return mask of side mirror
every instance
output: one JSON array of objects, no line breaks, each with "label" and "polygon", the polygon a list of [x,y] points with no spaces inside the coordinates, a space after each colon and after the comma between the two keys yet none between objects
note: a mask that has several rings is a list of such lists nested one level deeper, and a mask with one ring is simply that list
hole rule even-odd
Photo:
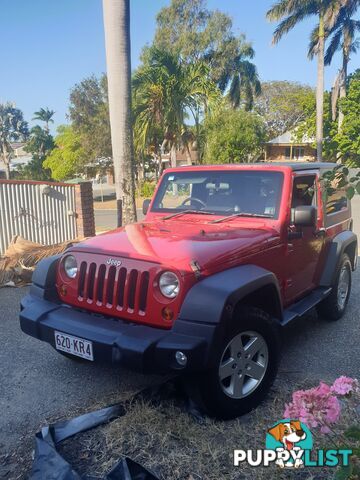
[{"label": "side mirror", "polygon": [[146,215],[148,211],[151,201],[150,199],[145,199],[143,202],[142,210],[144,215]]},{"label": "side mirror", "polygon": [[314,206],[299,206],[292,209],[292,221],[293,225],[300,227],[305,227],[307,226],[312,227],[316,227],[317,219],[317,208]]}]

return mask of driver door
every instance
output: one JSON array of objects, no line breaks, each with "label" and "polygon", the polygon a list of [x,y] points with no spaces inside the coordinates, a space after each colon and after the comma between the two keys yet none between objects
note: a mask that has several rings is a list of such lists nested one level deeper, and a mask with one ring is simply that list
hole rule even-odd
[{"label": "driver door", "polygon": [[318,267],[320,263],[321,256],[324,246],[324,237],[319,229],[319,224],[322,220],[319,209],[321,202],[318,186],[318,173],[306,173],[302,172],[299,174],[294,172],[291,205],[292,210],[298,206],[308,205],[312,205],[318,208],[318,226],[295,227],[289,218],[287,252],[287,276],[284,289],[286,304],[292,303],[305,295],[317,286]]}]

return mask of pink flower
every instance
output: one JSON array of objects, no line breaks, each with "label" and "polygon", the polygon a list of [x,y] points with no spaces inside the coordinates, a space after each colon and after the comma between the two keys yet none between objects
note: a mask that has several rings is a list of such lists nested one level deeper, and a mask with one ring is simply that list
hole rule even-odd
[{"label": "pink flower", "polygon": [[330,393],[331,391],[331,390],[330,386],[324,383],[325,382],[320,382],[320,384],[318,388],[317,386],[317,391],[322,395],[326,395]]},{"label": "pink flower", "polygon": [[359,390],[359,383],[357,379],[349,378],[351,377],[341,376],[335,380],[331,388],[331,392],[332,392],[338,395],[342,396],[350,394],[351,392],[355,392]]},{"label": "pink flower", "polygon": [[293,394],[291,403],[285,405],[284,418],[296,418],[311,428],[319,427],[320,425],[322,433],[330,433],[329,425],[337,422],[340,416],[341,407],[337,398],[333,395],[330,386],[322,382],[318,387],[306,390],[295,391]]}]

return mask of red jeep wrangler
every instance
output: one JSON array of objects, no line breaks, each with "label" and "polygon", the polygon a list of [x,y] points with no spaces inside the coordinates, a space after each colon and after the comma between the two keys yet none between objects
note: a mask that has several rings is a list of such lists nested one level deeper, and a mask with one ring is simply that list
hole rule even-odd
[{"label": "red jeep wrangler", "polygon": [[276,375],[280,356],[279,332],[283,326],[317,306],[319,313],[328,320],[338,320],[345,312],[351,289],[351,276],[357,261],[357,237],[353,234],[350,204],[342,190],[325,199],[320,178],[330,164],[255,164],[247,165],[185,167],[168,170],[164,173],[152,200],[144,202],[145,220],[87,240],[71,248],[62,255],[49,258],[40,262],[33,276],[33,285],[21,305],[20,321],[23,332],[49,343],[61,353],[74,358],[79,357],[91,361],[117,362],[147,372],[183,372],[196,399],[209,414],[222,418],[234,417],[251,410],[264,398]]}]

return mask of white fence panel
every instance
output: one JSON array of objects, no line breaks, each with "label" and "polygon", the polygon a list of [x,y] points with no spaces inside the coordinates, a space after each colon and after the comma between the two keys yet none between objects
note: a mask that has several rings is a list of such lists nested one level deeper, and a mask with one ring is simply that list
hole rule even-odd
[{"label": "white fence panel", "polygon": [[75,207],[75,186],[61,183],[48,183],[25,181],[10,181],[0,180],[0,254],[3,254],[10,243],[13,236],[19,235],[29,240],[45,245],[55,244],[73,239],[77,237]]}]

